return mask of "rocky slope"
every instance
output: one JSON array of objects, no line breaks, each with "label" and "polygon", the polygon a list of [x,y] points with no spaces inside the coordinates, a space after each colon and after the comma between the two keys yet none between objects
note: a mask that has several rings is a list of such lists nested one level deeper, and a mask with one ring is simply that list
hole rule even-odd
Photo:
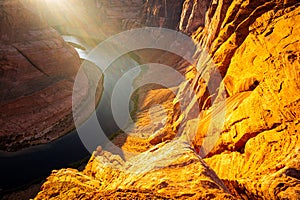
[{"label": "rocky slope", "polygon": [[[80,60],[78,54],[71,46],[67,45],[56,31],[40,20],[35,14],[24,8],[19,1],[0,1],[0,39],[0,92],[1,96],[0,103],[0,122],[1,126],[0,133],[1,140],[0,150],[12,151],[36,144],[46,143],[59,137],[74,128],[72,114],[72,95],[74,78],[80,65]],[[79,95],[76,101],[80,102],[87,93],[87,76],[82,76],[83,85],[82,96]]]},{"label": "rocky slope", "polygon": [[[83,172],[70,169],[54,171],[42,188],[36,199],[88,198],[173,198],[224,199],[228,198],[255,199],[300,199],[299,116],[300,104],[299,33],[300,9],[298,1],[288,0],[279,0],[261,1],[219,0],[213,1],[185,0],[179,24],[180,30],[190,35],[198,46],[195,56],[199,62],[191,66],[183,62],[173,68],[185,69],[187,80],[174,90],[178,97],[174,99],[170,92],[159,89],[146,93],[146,96],[141,97],[144,101],[137,123],[146,129],[137,129],[149,133],[149,137],[143,138],[141,133],[134,136],[120,135],[114,139],[115,143],[133,154],[122,159],[98,148]],[[149,105],[161,103],[168,109],[167,118],[161,116],[159,108],[156,112],[158,120],[164,120],[166,124],[158,135],[154,134],[154,125],[147,122]],[[178,99],[191,91],[195,94],[185,110],[179,110]],[[221,86],[216,84],[217,74],[222,78]],[[153,98],[161,92],[169,98]],[[203,49],[209,53],[211,59],[204,57]],[[180,124],[183,128],[183,132],[178,134]],[[200,108],[200,114],[195,113],[196,108]],[[206,79],[200,76],[206,73]]]},{"label": "rocky slope", "polygon": [[233,199],[216,175],[202,160],[194,151],[189,144],[181,140],[177,140],[167,143],[163,143],[151,149],[132,158],[125,162],[118,156],[105,151],[101,151],[101,148],[94,154],[83,172],[79,172],[72,169],[66,169],[57,171],[53,171],[52,175],[48,178],[47,182],[42,186],[42,190],[35,199],[46,199],[50,197],[53,199],[69,198],[74,199],[78,198],[85,199],[117,199],[121,198],[126,199],[130,198],[139,199],[168,199],[172,198],[181,199],[185,199],[189,197],[197,198],[224,199]]}]

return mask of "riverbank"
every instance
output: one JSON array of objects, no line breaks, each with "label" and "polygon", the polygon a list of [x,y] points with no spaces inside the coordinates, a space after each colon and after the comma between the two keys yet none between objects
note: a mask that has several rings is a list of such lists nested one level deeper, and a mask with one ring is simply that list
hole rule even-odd
[{"label": "riverbank", "polygon": [[[38,143],[32,143],[33,145],[28,144],[12,150],[18,150],[12,152],[0,151],[0,160],[2,164],[0,167],[1,175],[1,194],[6,193],[21,189],[44,178],[50,173],[52,169],[66,167],[71,163],[77,162],[90,156],[81,142],[74,125],[72,110],[69,111],[71,112],[57,123],[55,131],[52,131],[55,135],[47,135],[47,138],[40,139]],[[84,66],[84,72],[87,77],[89,87],[96,87],[96,92],[95,97],[97,104],[99,104],[103,89],[103,77],[97,67],[91,63],[89,63]],[[86,98],[80,104],[90,104],[90,99]],[[90,114],[85,112],[86,116],[81,116],[82,120],[86,120]],[[87,98],[93,94],[88,94]],[[96,75],[98,79],[94,79]],[[67,151],[66,148],[70,148]]]},{"label": "riverbank", "polygon": [[[90,157],[90,153],[86,149],[78,135],[77,131],[73,124],[72,130],[65,134],[61,135],[54,140],[47,143],[24,148],[24,149],[14,152],[8,152],[0,151],[0,162],[5,164],[0,165],[0,170],[2,174],[1,184],[0,188],[2,189],[1,193],[4,194],[17,192],[26,188],[31,185],[41,181],[44,177],[48,176],[52,170],[67,167],[74,167],[74,163],[82,162],[82,160],[86,161],[86,159]],[[98,67],[94,66],[94,64],[83,59],[82,52],[78,52],[83,62],[86,62],[83,66],[85,73],[88,78],[90,88],[97,87],[95,97],[97,101],[96,105],[100,105],[100,100],[103,93],[104,81],[104,76],[102,75],[99,82],[98,81],[100,72]],[[109,125],[109,128],[113,127],[112,131],[105,134],[110,138],[110,132],[112,136],[118,129],[115,124],[106,121],[101,118],[102,123]],[[120,60],[121,66],[126,66],[131,59],[125,58]],[[77,47],[81,46],[87,50],[85,51],[92,49],[84,44],[77,44],[74,40],[73,42]],[[82,102],[81,107],[84,112],[85,104],[89,105],[91,103],[89,98],[84,102]],[[98,106],[96,113],[99,113],[104,110],[105,104]],[[84,113],[84,117],[80,120],[84,121],[89,117],[89,113]],[[106,88],[112,87],[115,83],[107,83]],[[117,75],[113,80],[118,80]],[[84,56],[88,54],[88,52],[84,52]],[[105,95],[109,97],[111,95],[106,93]],[[90,97],[94,94],[89,94],[88,97]],[[112,71],[112,75],[115,69],[114,67]],[[111,117],[109,113],[106,117]],[[72,119],[72,114],[69,119]],[[120,65],[115,64],[116,67]],[[90,93],[92,89],[88,91]],[[84,163],[83,165],[80,167],[84,167]],[[131,65],[136,62],[134,61]]]}]

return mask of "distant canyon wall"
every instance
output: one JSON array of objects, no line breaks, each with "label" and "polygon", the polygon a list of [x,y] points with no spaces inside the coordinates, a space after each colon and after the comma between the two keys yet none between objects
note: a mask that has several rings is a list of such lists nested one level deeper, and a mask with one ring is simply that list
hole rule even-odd
[{"label": "distant canyon wall", "polygon": [[180,17],[183,0],[172,2],[174,1],[158,0],[129,0],[123,1],[111,0],[89,0],[85,1],[81,0],[70,0],[53,2],[44,0],[27,0],[23,1],[27,8],[31,9],[46,20],[53,27],[65,34],[69,34],[81,37],[93,38],[97,40],[102,40],[110,36],[125,30],[147,26],[163,27],[168,28],[175,29],[177,28]]}]

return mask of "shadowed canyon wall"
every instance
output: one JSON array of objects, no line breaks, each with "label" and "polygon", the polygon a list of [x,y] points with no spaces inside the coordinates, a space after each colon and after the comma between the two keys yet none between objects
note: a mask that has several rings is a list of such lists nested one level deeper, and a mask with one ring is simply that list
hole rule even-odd
[{"label": "shadowed canyon wall", "polygon": [[[1,1],[0,34],[0,88],[1,92],[0,109],[1,116],[0,121],[1,127],[0,131],[1,143],[1,150],[13,151],[36,144],[45,143],[57,138],[69,131],[73,129],[72,108],[72,95],[74,78],[80,66],[80,60],[78,55],[74,48],[65,43],[59,34],[52,28],[31,12],[24,8],[22,4],[18,1]],[[87,77],[82,77],[83,85],[82,96],[77,99],[80,102],[87,93]]]}]

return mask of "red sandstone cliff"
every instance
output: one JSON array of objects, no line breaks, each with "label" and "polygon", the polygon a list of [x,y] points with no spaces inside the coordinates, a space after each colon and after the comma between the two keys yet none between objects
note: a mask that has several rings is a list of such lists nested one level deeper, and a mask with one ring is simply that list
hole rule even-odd
[{"label": "red sandstone cliff", "polygon": [[[72,107],[72,95],[74,78],[80,66],[80,60],[78,54],[72,47],[65,43],[58,33],[30,11],[23,7],[19,1],[1,1],[0,4],[0,59],[0,99],[0,134],[0,150],[12,151],[36,144],[46,143],[61,136],[73,128]],[[83,89],[82,96],[86,95],[87,91]],[[82,81],[87,83],[87,77]]]}]

